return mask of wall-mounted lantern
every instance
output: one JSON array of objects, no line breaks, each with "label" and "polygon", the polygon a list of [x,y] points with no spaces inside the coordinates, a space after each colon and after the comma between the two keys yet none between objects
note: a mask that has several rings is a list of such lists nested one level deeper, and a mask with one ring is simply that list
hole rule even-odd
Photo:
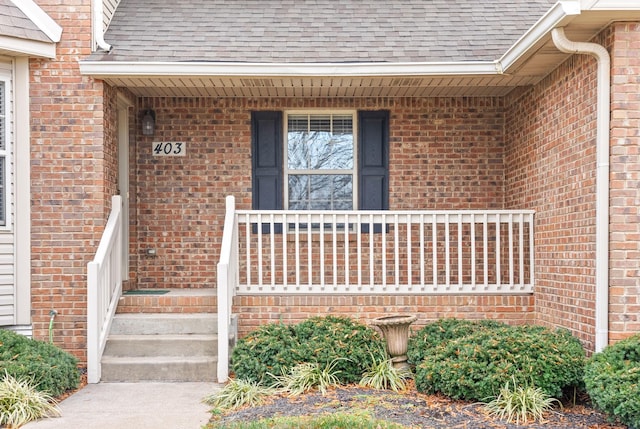
[{"label": "wall-mounted lantern", "polygon": [[155,113],[152,109],[148,109],[144,111],[144,112],[141,124],[142,130],[142,134],[146,136],[150,136],[154,134],[155,128]]}]

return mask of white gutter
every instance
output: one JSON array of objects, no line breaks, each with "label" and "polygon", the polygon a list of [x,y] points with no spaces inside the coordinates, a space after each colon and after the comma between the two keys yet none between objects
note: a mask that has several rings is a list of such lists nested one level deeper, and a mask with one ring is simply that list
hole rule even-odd
[{"label": "white gutter", "polygon": [[104,76],[135,76],[139,77],[178,76],[264,76],[339,76],[343,77],[354,76],[430,76],[453,75],[496,75],[496,61],[483,62],[429,63],[287,63],[247,63],[225,62],[151,62],[81,61],[80,65],[80,73],[97,77]]},{"label": "white gutter", "polygon": [[610,78],[610,58],[607,50],[602,46],[594,43],[574,42],[567,39],[563,27],[552,30],[552,38],[557,48],[561,51],[567,53],[586,54],[594,56],[597,60],[598,65],[597,84],[597,122],[596,155],[597,166],[596,187],[596,277],[595,327],[596,331],[595,352],[602,351],[608,344],[609,277],[608,273],[609,267],[609,152]]},{"label": "white gutter", "polygon": [[103,0],[93,0],[92,10],[93,24],[93,33],[94,41],[99,48],[107,52],[111,50],[111,46],[104,39],[103,11]]}]

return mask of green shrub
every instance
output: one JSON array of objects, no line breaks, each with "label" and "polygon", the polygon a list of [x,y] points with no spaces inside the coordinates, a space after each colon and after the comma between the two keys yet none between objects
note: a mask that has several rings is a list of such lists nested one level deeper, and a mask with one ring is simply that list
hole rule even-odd
[{"label": "green shrub", "polygon": [[595,354],[587,361],[584,378],[586,389],[596,407],[608,414],[612,419],[616,418],[633,429],[640,429],[640,333],[607,347],[600,353]]},{"label": "green shrub", "polygon": [[206,396],[202,401],[206,404],[212,406],[216,409],[227,410],[231,410],[246,406],[256,406],[261,405],[266,397],[275,393],[274,389],[262,386],[257,383],[238,379],[232,379],[219,391],[213,394]]},{"label": "green shrub", "polygon": [[236,377],[269,385],[277,381],[274,376],[288,373],[295,366],[301,363],[317,363],[323,368],[336,361],[334,369],[341,383],[353,383],[359,381],[362,374],[372,363],[372,354],[377,355],[384,353],[385,344],[375,330],[348,318],[328,316],[309,319],[296,325],[272,324],[262,326],[239,340],[232,353],[231,367]]},{"label": "green shrub", "polygon": [[507,325],[501,322],[489,320],[474,321],[461,319],[445,318],[432,323],[428,324],[411,336],[409,340],[407,354],[409,363],[416,365],[420,364],[426,357],[430,355],[433,348],[440,345],[444,342],[466,336],[475,332],[480,329],[487,328],[505,327]]},{"label": "green shrub", "polygon": [[324,395],[329,387],[340,385],[338,376],[334,369],[339,360],[337,359],[323,368],[317,363],[310,363],[308,362],[299,364],[290,369],[288,373],[278,376],[274,375],[276,382],[273,387],[287,393],[292,396],[297,396],[316,388]]},{"label": "green shrub", "polygon": [[385,356],[384,358],[374,359],[371,367],[366,370],[358,384],[362,386],[380,390],[385,389],[389,389],[397,392],[406,389],[406,381],[413,378],[413,374],[409,368],[394,368],[392,359]]},{"label": "green shrub", "polygon": [[0,427],[18,428],[31,421],[46,417],[60,416],[60,412],[55,401],[48,393],[37,390],[27,379],[17,379],[5,372],[0,381]]},{"label": "green shrub", "polygon": [[425,358],[416,368],[416,386],[421,392],[431,393],[440,392],[455,399],[484,400],[497,396],[501,388],[513,379],[518,385],[531,385],[539,388],[550,397],[562,397],[563,389],[579,385],[582,379],[584,364],[584,351],[580,342],[565,330],[552,331],[546,328],[534,326],[525,326],[513,327],[504,325],[482,327],[466,335],[443,342],[429,350]]},{"label": "green shrub", "polygon": [[68,390],[78,388],[80,376],[77,366],[77,359],[70,354],[51,344],[31,339],[11,331],[0,329],[0,373],[5,372],[17,379],[28,379],[40,391],[45,392],[55,397],[60,395]]},{"label": "green shrub", "polygon": [[551,398],[539,388],[527,385],[519,386],[514,380],[513,384],[509,383],[500,389],[499,395],[484,406],[488,414],[499,419],[518,424],[522,423],[526,424],[530,421],[543,421],[545,413],[554,410],[554,404],[561,406],[561,402],[554,398]]}]

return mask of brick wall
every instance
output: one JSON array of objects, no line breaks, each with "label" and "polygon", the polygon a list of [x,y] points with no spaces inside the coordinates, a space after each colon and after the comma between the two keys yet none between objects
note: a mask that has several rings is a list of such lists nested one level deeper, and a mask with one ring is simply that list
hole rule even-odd
[{"label": "brick wall", "polygon": [[48,338],[49,310],[59,311],[54,324],[54,342],[84,360],[86,351],[86,265],[93,256],[108,213],[108,195],[113,190],[111,169],[113,165],[113,134],[110,128],[103,133],[105,104],[102,84],[79,74],[77,61],[90,54],[90,0],[38,0],[38,4],[64,29],[55,60],[31,60],[30,95],[31,108],[32,246],[32,317],[34,337],[41,339]]},{"label": "brick wall", "polygon": [[506,100],[505,139],[507,148],[505,162],[506,208],[526,207],[536,209],[536,322],[545,325],[568,328],[581,339],[588,349],[593,350],[595,337],[595,194],[596,172],[596,60],[589,56],[575,54],[542,81],[530,89],[513,93]]},{"label": "brick wall", "polygon": [[[137,136],[136,176],[138,205],[138,287],[211,287],[215,285],[215,272],[222,230],[225,196],[234,194],[239,208],[251,208],[251,110],[315,109],[390,109],[390,209],[466,209],[503,208],[503,106],[500,100],[492,98],[374,99],[336,99],[326,100],[151,98],[139,100],[138,111],[153,107],[156,113],[156,131],[153,137]],[[421,321],[448,316],[475,318],[494,317],[521,323],[532,319],[533,300],[531,296],[509,297],[353,297],[319,297],[237,298],[236,310],[240,315],[242,332],[257,324],[284,318],[291,321],[318,314],[318,309],[365,318],[375,317],[385,311],[409,311],[422,313]],[[186,143],[186,157],[152,157],[152,141],[178,141]],[[157,257],[146,256],[147,248],[157,249]],[[458,308],[461,300],[467,303]]]},{"label": "brick wall", "polygon": [[610,179],[610,326],[610,340],[615,341],[640,331],[640,82],[640,62],[638,58],[638,50],[640,46],[640,23],[619,23],[614,25],[609,38],[611,49],[615,54],[612,59],[612,93]]}]

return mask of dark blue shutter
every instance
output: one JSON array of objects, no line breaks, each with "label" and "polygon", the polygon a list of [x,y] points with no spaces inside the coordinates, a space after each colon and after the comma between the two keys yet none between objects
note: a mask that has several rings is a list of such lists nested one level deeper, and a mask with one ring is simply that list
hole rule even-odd
[{"label": "dark blue shutter", "polygon": [[[283,210],[283,162],[282,149],[283,145],[282,134],[282,113],[273,111],[252,112],[252,209],[257,210]],[[262,230],[265,234],[269,232],[269,224],[263,224]],[[276,226],[276,232],[281,232],[282,225]]]},{"label": "dark blue shutter", "polygon": [[[388,210],[389,204],[389,111],[360,111],[358,124],[359,130],[359,182],[359,210]],[[374,228],[374,232],[381,232],[381,225],[377,224]],[[362,232],[368,232],[368,225],[363,225]]]}]

